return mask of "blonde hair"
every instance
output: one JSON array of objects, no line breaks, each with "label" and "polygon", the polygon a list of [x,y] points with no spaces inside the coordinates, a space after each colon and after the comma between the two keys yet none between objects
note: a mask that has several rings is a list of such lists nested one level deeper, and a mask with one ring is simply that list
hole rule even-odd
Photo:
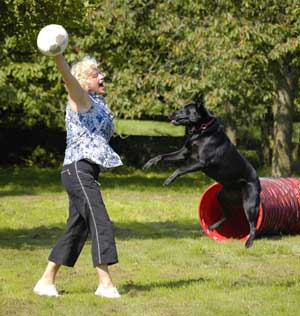
[{"label": "blonde hair", "polygon": [[94,58],[90,56],[86,56],[79,61],[75,63],[71,66],[71,72],[73,76],[77,79],[79,83],[83,88],[87,90],[88,88],[88,76],[90,69],[94,69],[99,67],[99,65],[95,59],[96,58]]}]

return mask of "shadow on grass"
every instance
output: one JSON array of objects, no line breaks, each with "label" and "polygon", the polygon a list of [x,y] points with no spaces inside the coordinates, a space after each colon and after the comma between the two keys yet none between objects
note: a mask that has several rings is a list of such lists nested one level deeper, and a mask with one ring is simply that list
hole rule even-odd
[{"label": "shadow on grass", "polygon": [[116,231],[116,237],[122,240],[137,239],[148,239],[171,238],[177,239],[186,238],[197,238],[204,234],[200,228],[199,224],[196,220],[194,221],[175,221],[153,222],[129,222],[115,223]]},{"label": "shadow on grass", "polygon": [[25,168],[9,168],[7,169],[0,169],[0,196],[14,196],[27,194],[30,195],[37,194],[43,191],[52,192],[60,192],[64,190],[63,186],[61,185],[60,178],[60,170],[56,169]]},{"label": "shadow on grass", "polygon": [[[190,238],[194,239],[204,235],[199,225],[193,221],[177,222],[168,221],[166,222],[150,222],[142,223],[138,222],[114,223],[116,230],[116,238],[122,240],[144,240],[149,239],[172,238],[177,239],[186,238]],[[48,227],[42,226],[29,229],[12,229],[8,228],[0,229],[0,248],[21,249],[32,249],[37,248],[52,247],[56,241],[64,231],[65,227],[64,223]]]},{"label": "shadow on grass", "polygon": [[136,292],[147,291],[151,291],[152,289],[159,288],[175,289],[192,285],[196,283],[198,284],[201,283],[207,282],[210,280],[205,278],[199,277],[200,278],[183,279],[168,281],[159,281],[151,283],[141,284],[136,284],[133,282],[129,282],[125,283],[122,287],[122,292],[124,292],[130,295],[131,294],[135,294]]},{"label": "shadow on grass", "polygon": [[[159,191],[165,189],[179,191],[194,191],[209,185],[212,181],[200,172],[184,176],[178,179],[167,188],[163,187],[163,182],[173,171],[159,170],[149,172],[130,168],[122,168],[102,173],[99,177],[102,189],[134,190],[143,191]],[[13,168],[9,169],[0,169],[0,196],[33,195],[43,193],[52,193],[65,192],[61,183],[60,176],[60,169],[23,168]]]}]

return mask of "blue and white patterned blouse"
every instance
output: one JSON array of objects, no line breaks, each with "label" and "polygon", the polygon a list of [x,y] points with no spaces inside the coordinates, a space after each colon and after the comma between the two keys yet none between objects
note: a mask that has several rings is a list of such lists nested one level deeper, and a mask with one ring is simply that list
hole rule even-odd
[{"label": "blue and white patterned blouse", "polygon": [[102,168],[112,168],[122,165],[122,162],[119,156],[109,145],[109,141],[114,131],[113,116],[112,112],[108,109],[105,99],[103,97],[96,94],[90,94],[92,102],[91,108],[86,112],[82,113],[72,111],[69,104],[67,104],[65,121],[67,133],[67,146],[65,152],[64,165],[83,159],[87,159],[97,164]]}]

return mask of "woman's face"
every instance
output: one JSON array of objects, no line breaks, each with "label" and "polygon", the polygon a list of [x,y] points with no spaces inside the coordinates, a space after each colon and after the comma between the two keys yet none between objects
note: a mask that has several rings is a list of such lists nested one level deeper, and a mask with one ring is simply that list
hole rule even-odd
[{"label": "woman's face", "polygon": [[92,68],[88,73],[88,91],[93,92],[95,92],[102,95],[105,94],[104,79],[104,74],[100,72],[101,71],[97,68]]}]

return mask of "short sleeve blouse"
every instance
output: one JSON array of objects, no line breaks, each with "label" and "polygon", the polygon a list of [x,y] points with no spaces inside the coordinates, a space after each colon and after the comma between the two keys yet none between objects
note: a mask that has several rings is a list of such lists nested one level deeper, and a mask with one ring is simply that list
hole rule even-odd
[{"label": "short sleeve blouse", "polygon": [[97,164],[103,168],[112,168],[122,165],[122,162],[119,156],[109,145],[109,141],[112,136],[114,131],[113,116],[112,112],[108,108],[104,97],[94,94],[89,94],[92,101],[91,108],[86,112],[82,113],[72,111],[69,104],[67,104],[65,121],[67,134],[67,146],[65,152],[64,165],[83,159],[87,159]]}]

